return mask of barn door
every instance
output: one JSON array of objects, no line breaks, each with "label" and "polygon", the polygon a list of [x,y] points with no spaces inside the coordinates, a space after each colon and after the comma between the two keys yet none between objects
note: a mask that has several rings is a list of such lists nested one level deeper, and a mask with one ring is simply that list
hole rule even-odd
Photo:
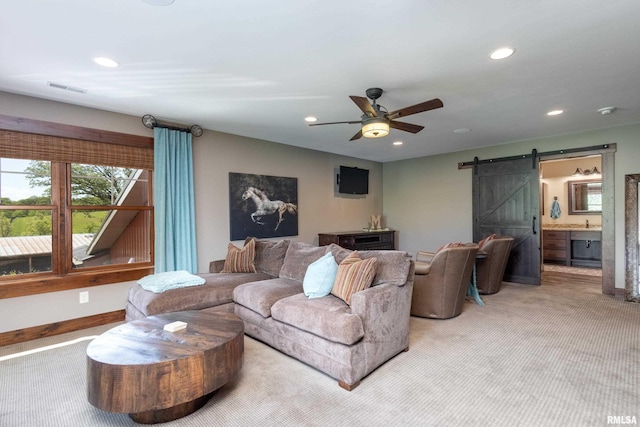
[{"label": "barn door", "polygon": [[540,285],[540,265],[541,261],[540,236],[539,160],[534,150],[533,154],[527,157],[489,162],[475,162],[473,177],[473,235],[476,242],[491,234],[511,236],[515,238],[503,280],[518,283]]}]

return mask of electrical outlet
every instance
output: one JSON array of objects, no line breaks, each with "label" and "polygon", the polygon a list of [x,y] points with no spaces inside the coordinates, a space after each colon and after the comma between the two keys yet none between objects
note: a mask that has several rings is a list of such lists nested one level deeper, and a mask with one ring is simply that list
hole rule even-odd
[{"label": "electrical outlet", "polygon": [[90,302],[89,301],[89,292],[87,291],[81,291],[83,292],[79,292],[79,303],[81,304]]}]

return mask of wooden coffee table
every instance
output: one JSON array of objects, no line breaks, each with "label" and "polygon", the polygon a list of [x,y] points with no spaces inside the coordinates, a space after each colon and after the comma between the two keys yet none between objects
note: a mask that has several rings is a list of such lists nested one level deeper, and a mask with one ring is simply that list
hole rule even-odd
[{"label": "wooden coffee table", "polygon": [[[171,421],[192,413],[204,405],[215,391],[235,376],[243,365],[244,335],[244,325],[241,319],[230,313],[208,313],[200,311],[185,311],[159,315],[133,321],[113,328],[92,341],[87,348],[87,389],[88,401],[94,406],[105,411],[128,414],[134,421],[145,424]],[[168,332],[163,330],[164,325],[177,321],[188,322],[187,330]]]}]

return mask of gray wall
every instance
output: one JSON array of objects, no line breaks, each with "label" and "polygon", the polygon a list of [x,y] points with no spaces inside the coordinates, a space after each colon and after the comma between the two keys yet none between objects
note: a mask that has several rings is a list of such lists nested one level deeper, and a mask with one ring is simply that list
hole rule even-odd
[{"label": "gray wall", "polygon": [[[636,125],[533,141],[529,141],[403,161],[382,164],[232,135],[208,131],[194,142],[195,175],[199,270],[205,271],[210,260],[224,257],[229,240],[228,171],[292,177],[298,177],[299,229],[297,240],[317,244],[317,232],[357,229],[367,225],[370,214],[383,214],[383,224],[397,230],[399,248],[414,253],[419,250],[432,250],[449,241],[470,241],[472,237],[471,186],[471,169],[458,170],[457,162],[470,161],[476,156],[482,159],[522,154],[536,148],[539,152],[617,142],[615,173],[616,288],[624,288],[624,174],[640,173],[640,125]],[[0,332],[8,331],[122,309],[126,300],[127,286],[115,284],[90,288],[90,303],[79,305],[77,290],[66,291],[0,300]],[[108,130],[152,137],[152,132],[141,125],[140,117],[113,113],[0,92],[0,114]],[[334,169],[341,164],[370,169],[370,194],[364,198],[338,197],[334,192]]]},{"label": "gray wall", "polygon": [[[358,230],[367,225],[371,214],[382,214],[382,164],[310,150],[222,133],[208,132],[194,143],[194,159],[199,270],[206,271],[210,260],[225,258],[229,236],[228,172],[234,172],[291,177],[298,177],[298,236],[294,239],[318,245],[317,233],[335,231]],[[369,195],[363,196],[339,195],[334,190],[336,168],[342,165],[370,169]]]},{"label": "gray wall", "polygon": [[457,169],[458,162],[472,161],[475,156],[486,159],[530,153],[534,148],[541,152],[611,143],[617,143],[617,152],[615,156],[615,288],[624,288],[625,275],[624,254],[624,202],[624,175],[640,173],[640,125],[634,125],[543,139],[519,142],[480,149],[387,163],[383,164],[384,180],[383,190],[384,198],[383,209],[389,226],[398,230],[399,248],[414,254],[419,250],[434,250],[443,244],[458,241],[467,242],[472,240],[472,169]]},{"label": "gray wall", "polygon": [[[299,235],[291,238],[317,245],[317,233],[356,229],[366,226],[371,214],[382,214],[382,165],[379,163],[309,150],[207,130],[202,137],[194,139],[194,159],[197,243],[199,271],[207,271],[210,260],[224,258],[229,240],[228,172],[237,172],[298,178]],[[89,288],[90,303],[78,304],[79,289],[0,300],[0,332],[4,332],[122,309],[125,305],[128,286],[117,284]],[[153,137],[152,131],[143,126],[139,117],[113,113],[0,92],[0,114]],[[370,194],[366,196],[345,196],[334,193],[334,170],[341,165],[370,169]]]}]

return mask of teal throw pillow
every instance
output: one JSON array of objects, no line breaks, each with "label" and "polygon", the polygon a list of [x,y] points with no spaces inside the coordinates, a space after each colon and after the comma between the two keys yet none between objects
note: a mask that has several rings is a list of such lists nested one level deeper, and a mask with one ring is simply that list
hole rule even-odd
[{"label": "teal throw pillow", "polygon": [[303,286],[304,294],[310,298],[317,298],[330,295],[337,272],[338,266],[333,255],[329,252],[309,265],[306,271],[303,281]]}]

